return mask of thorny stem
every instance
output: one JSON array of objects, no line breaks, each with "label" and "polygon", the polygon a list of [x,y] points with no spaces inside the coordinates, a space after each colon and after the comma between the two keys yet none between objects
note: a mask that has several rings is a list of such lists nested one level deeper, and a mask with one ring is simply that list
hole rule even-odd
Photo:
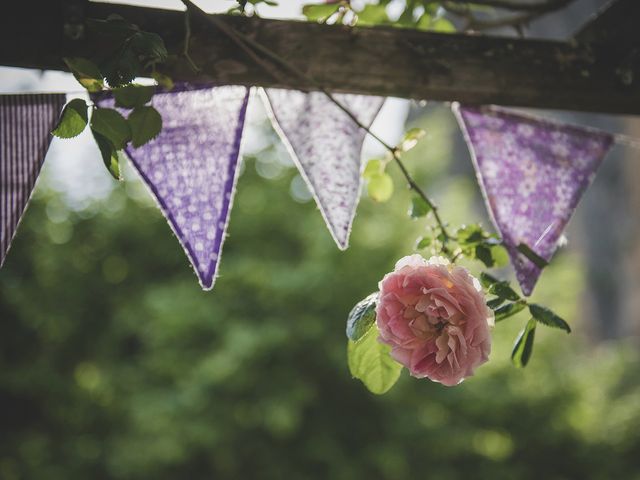
[{"label": "thorny stem", "polygon": [[405,178],[410,189],[414,190],[427,204],[431,210],[443,237],[442,246],[442,251],[448,253],[447,242],[455,238],[447,230],[445,224],[440,217],[437,206],[416,183],[401,160],[398,149],[390,145],[372,131],[369,127],[365,125],[347,108],[343,105],[324,87],[314,79],[266,47],[224,23],[214,16],[209,15],[189,0],[180,0],[187,6],[187,11],[193,10],[213,25],[225,33],[254,60],[277,79],[282,79],[281,74],[262,58],[256,55],[252,48],[258,51],[294,74],[310,83],[342,111],[360,128],[370,135],[389,152]]}]

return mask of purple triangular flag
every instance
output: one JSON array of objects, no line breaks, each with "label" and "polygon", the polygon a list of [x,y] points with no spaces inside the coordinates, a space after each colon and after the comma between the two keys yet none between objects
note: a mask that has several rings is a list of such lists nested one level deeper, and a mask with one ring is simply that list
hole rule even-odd
[{"label": "purple triangular flag", "polygon": [[[156,138],[139,148],[127,147],[126,151],[133,165],[151,191],[193,266],[203,289],[208,290],[213,287],[235,190],[240,145],[249,94],[249,88],[236,86],[223,86],[203,89],[186,89],[154,94],[152,104],[161,114],[163,121],[162,131]],[[101,106],[113,107],[113,99],[97,100]]]},{"label": "purple triangular flag", "polygon": [[524,294],[530,295],[541,272],[540,268],[517,249],[520,244],[530,248],[537,256],[548,262],[558,247],[558,243],[569,220],[586,188],[590,185],[601,162],[613,143],[613,135],[599,130],[564,124],[517,113],[494,107],[470,107],[454,105],[455,112],[469,148],[486,204],[495,225],[501,235],[516,272],[516,276]]},{"label": "purple triangular flag", "polygon": [[51,132],[59,118],[61,110],[67,100],[65,94],[23,94],[21,95],[0,95],[0,251],[0,267],[4,263],[5,257],[32,192],[52,137]]},{"label": "purple triangular flag", "polygon": [[[272,123],[288,150],[309,188],[338,247],[343,250],[347,248],[350,231],[359,199],[362,180],[361,150],[366,134],[351,118],[321,92],[304,93],[299,91],[266,89],[265,104],[270,111]],[[368,127],[372,124],[385,98],[350,94],[335,94],[334,98],[356,116],[359,122]]]}]

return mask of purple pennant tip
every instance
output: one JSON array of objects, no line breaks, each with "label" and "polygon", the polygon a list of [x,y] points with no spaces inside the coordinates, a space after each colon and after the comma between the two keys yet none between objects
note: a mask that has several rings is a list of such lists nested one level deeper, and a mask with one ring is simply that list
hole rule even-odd
[{"label": "purple pennant tip", "polygon": [[[203,289],[210,290],[214,284],[234,195],[237,176],[240,145],[249,94],[248,87],[224,86],[211,88],[185,89],[155,94],[151,103],[161,114],[163,121],[163,129],[157,138],[138,148],[127,147],[127,153],[133,165],[153,195],[193,266]],[[112,107],[114,103],[112,98],[98,99],[100,106]]]},{"label": "purple pennant tip", "polygon": [[[362,182],[361,171],[361,152],[366,133],[343,111],[321,92],[304,93],[299,91],[268,89],[264,92],[265,104],[274,127],[289,152],[301,175],[314,197],[329,230],[339,248],[344,251],[348,246],[350,232],[359,199]],[[335,94],[334,98],[355,115],[362,124],[368,127],[372,124],[384,101],[381,97],[346,94]]]},{"label": "purple pennant tip", "polygon": [[524,295],[530,296],[542,269],[517,247],[522,243],[545,262],[550,261],[558,246],[564,230],[584,192],[593,180],[597,170],[613,142],[613,135],[599,130],[561,123],[513,112],[495,107],[471,107],[454,104],[453,109],[465,136],[488,210],[508,252]]},{"label": "purple pennant tip", "polygon": [[66,99],[65,94],[22,94],[20,95],[0,95],[0,245],[0,266],[2,266],[22,216],[26,208],[37,179],[52,137],[51,132],[54,128]]}]

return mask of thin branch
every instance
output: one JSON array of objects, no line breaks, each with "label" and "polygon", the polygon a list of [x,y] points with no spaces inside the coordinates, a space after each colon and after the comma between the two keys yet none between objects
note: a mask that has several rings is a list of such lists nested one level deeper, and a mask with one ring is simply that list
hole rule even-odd
[{"label": "thin branch", "polygon": [[224,33],[241,49],[255,62],[263,68],[277,80],[281,82],[286,82],[285,78],[281,75],[279,71],[258,55],[247,44],[255,44],[255,42],[226,24],[215,17],[209,15],[194,4],[189,0],[181,0],[187,7],[187,11],[194,10],[210,23],[219,29]]},{"label": "thin branch", "polygon": [[190,47],[191,31],[191,23],[189,9],[185,13],[185,35],[183,51],[183,55],[195,73],[200,73],[201,69],[197,66],[191,57],[189,51]]},{"label": "thin branch", "polygon": [[449,233],[439,214],[437,206],[415,182],[401,160],[397,149],[388,144],[366,126],[348,109],[333,97],[329,91],[313,78],[303,72],[283,58],[249,37],[220,21],[217,17],[209,15],[189,0],[182,0],[186,7],[195,11],[210,23],[224,32],[239,46],[270,73],[275,76],[276,72],[261,58],[251,51],[251,47],[277,63],[290,72],[306,80],[321,92],[334,104],[341,110],[360,128],[369,134],[389,152],[400,169],[408,184],[429,206],[433,212],[434,217],[443,236],[443,250],[446,250],[446,242],[454,237]]}]

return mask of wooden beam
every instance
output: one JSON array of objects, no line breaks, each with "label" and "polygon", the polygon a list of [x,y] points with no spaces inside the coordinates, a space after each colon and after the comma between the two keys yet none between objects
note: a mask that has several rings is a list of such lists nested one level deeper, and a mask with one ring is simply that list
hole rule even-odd
[{"label": "wooden beam", "polygon": [[[469,103],[585,111],[618,114],[640,114],[640,81],[626,82],[616,73],[622,60],[613,47],[596,43],[586,44],[455,34],[450,35],[387,27],[352,28],[311,23],[230,16],[220,16],[221,20],[269,48],[330,90],[342,92]],[[253,61],[223,34],[196,17],[192,21],[191,56],[203,72],[195,73],[180,56],[184,38],[184,18],[181,12],[92,2],[80,5],[86,18],[104,18],[110,14],[117,14],[147,30],[160,34],[174,57],[166,66],[166,72],[177,81],[251,85],[308,90],[314,87],[303,79],[288,75],[278,80]],[[80,40],[69,39],[69,33],[77,32],[77,22],[69,12],[69,2],[58,0],[12,2],[0,20],[0,65],[63,70],[62,56],[88,56],[104,47],[88,30]]]}]

